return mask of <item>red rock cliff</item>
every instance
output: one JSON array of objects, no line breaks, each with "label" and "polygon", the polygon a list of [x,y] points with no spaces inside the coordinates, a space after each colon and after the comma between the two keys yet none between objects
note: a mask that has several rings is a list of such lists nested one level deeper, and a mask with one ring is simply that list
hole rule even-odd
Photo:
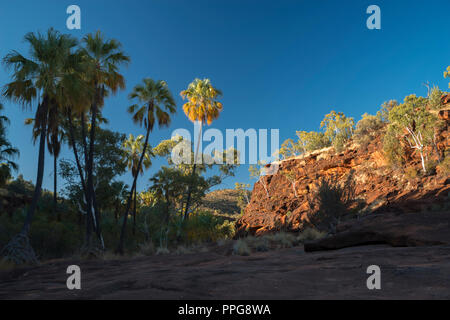
[{"label": "red rock cliff", "polygon": [[[404,212],[423,211],[450,200],[450,179],[448,175],[439,170],[429,176],[413,178],[408,177],[399,170],[393,170],[387,163],[382,150],[382,142],[380,136],[364,148],[353,145],[340,154],[335,154],[332,148],[322,150],[291,159],[281,161],[278,172],[273,175],[262,177],[266,183],[269,193],[269,198],[261,182],[257,182],[254,187],[250,203],[247,207],[243,216],[237,223],[238,236],[249,234],[258,235],[281,229],[295,231],[301,230],[306,224],[307,220],[306,215],[310,210],[307,197],[312,196],[318,182],[321,178],[336,174],[343,179],[350,171],[354,170],[357,198],[364,199],[370,212],[383,212],[387,211]],[[438,135],[438,146],[441,153],[445,150],[450,148],[450,110],[443,110],[439,115],[442,120],[446,121],[446,126]],[[286,177],[281,173],[284,169],[295,173],[297,181],[296,186],[297,197],[295,196],[292,185]],[[420,160],[418,156],[411,153],[408,156],[408,167],[413,167],[420,171]]]}]

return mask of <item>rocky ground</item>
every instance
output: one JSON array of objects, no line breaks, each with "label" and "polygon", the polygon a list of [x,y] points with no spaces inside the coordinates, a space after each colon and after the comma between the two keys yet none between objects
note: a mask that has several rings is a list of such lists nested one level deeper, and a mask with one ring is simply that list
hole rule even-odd
[{"label": "rocky ground", "polygon": [[[0,272],[0,299],[237,299],[450,299],[450,213],[445,212],[385,216],[385,220],[375,217],[363,223],[359,229],[351,226],[344,227],[332,244],[341,243],[342,249],[336,250],[305,252],[303,247],[298,247],[251,254],[246,257],[231,255],[231,244],[219,247],[211,247],[209,252],[181,255],[154,256],[110,261],[81,261],[69,260],[48,262],[36,267]],[[66,287],[66,267],[73,264],[80,265],[82,272],[82,290],[69,291]],[[381,290],[368,290],[366,286],[367,268],[371,265],[378,265],[381,269]],[[375,244],[357,242],[353,232],[357,233],[360,239],[376,239]],[[327,241],[323,240],[315,243],[323,246],[317,250],[326,250]],[[398,245],[411,247],[392,247]]]}]

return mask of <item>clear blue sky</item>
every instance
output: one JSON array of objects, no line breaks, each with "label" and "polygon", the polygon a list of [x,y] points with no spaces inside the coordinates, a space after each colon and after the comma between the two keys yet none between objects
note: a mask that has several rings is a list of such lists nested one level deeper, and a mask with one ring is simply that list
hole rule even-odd
[{"label": "clear blue sky", "polygon": [[[126,112],[128,92],[145,77],[166,80],[177,99],[179,110],[170,129],[156,130],[151,137],[152,145],[169,137],[174,128],[192,128],[181,109],[182,101],[178,94],[195,78],[208,77],[224,94],[223,99],[224,111],[212,127],[224,130],[228,128],[280,128],[280,142],[295,135],[295,130],[317,130],[324,115],[331,110],[342,111],[358,120],[364,112],[375,113],[383,102],[390,99],[401,99],[409,93],[426,94],[424,83],[428,81],[446,90],[448,83],[441,74],[450,63],[450,29],[449,24],[450,0],[413,1],[317,0],[274,1],[252,0],[149,0],[105,1],[20,0],[0,2],[0,57],[13,49],[27,53],[22,40],[25,33],[32,31],[45,31],[50,27],[81,37],[87,33],[101,30],[109,37],[118,39],[132,59],[130,66],[123,71],[127,81],[127,90],[107,100],[104,114],[110,121],[109,127],[118,132],[138,134],[143,131],[133,124]],[[18,163],[25,178],[35,181],[37,150],[31,143],[31,129],[24,126],[24,119],[34,114],[22,112],[19,106],[4,101],[7,115],[11,119],[10,140],[22,152]],[[79,32],[66,30],[66,8],[72,4],[80,5],[82,12],[82,28]],[[366,25],[366,9],[371,3],[381,7],[382,30],[367,30]],[[232,187],[235,181],[248,182],[248,171],[246,166],[239,169],[237,178],[228,180],[222,187]],[[52,162],[47,160],[44,187],[52,188]],[[139,190],[148,185],[148,179],[163,162],[157,161],[139,185]],[[0,86],[10,79],[2,66],[0,74]],[[61,157],[73,157],[66,150]],[[124,180],[131,181],[127,174]]]}]

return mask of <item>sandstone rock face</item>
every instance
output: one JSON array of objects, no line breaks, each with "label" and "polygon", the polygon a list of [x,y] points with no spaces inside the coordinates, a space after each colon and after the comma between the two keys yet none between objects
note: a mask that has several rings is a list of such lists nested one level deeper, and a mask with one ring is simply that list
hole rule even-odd
[{"label": "sandstone rock face", "polygon": [[[408,178],[399,170],[393,170],[387,163],[383,154],[381,137],[377,137],[365,148],[353,145],[340,154],[335,154],[332,148],[325,149],[291,159],[280,161],[278,172],[273,175],[262,177],[267,185],[270,197],[268,198],[261,182],[257,182],[254,187],[250,203],[247,207],[243,216],[236,224],[238,237],[248,234],[258,235],[279,230],[298,231],[307,225],[307,214],[310,210],[307,198],[313,196],[318,183],[322,177],[328,177],[334,175],[344,178],[353,170],[356,184],[356,196],[366,202],[366,210],[374,213],[385,212],[413,212],[430,210],[434,206],[450,201],[450,177],[446,174],[438,171],[432,174],[415,178]],[[441,155],[450,148],[449,110],[444,110],[439,117],[447,123],[443,129],[437,133],[437,140],[438,150]],[[408,155],[408,167],[413,167],[420,173],[420,156],[411,151]],[[284,169],[295,173],[297,182],[296,186],[297,198],[289,180],[281,173]]]},{"label": "sandstone rock face", "polygon": [[408,247],[440,245],[450,245],[450,212],[446,212],[423,212],[404,214],[394,214],[390,213],[374,215],[369,215],[365,219],[354,221],[341,225],[336,235],[314,242],[305,243],[304,248],[307,252],[342,249],[343,248],[371,244],[386,244],[395,247]]}]

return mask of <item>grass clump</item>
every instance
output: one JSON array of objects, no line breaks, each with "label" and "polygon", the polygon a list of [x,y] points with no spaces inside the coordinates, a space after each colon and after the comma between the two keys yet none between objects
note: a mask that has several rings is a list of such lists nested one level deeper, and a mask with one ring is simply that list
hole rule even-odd
[{"label": "grass clump", "polygon": [[307,241],[313,241],[321,239],[325,237],[326,236],[326,232],[320,231],[316,229],[312,228],[306,228],[297,236],[297,240],[301,243],[303,243]]},{"label": "grass clump", "polygon": [[233,254],[243,256],[249,256],[251,253],[251,251],[247,243],[244,239],[241,239],[237,240],[233,247]]}]

